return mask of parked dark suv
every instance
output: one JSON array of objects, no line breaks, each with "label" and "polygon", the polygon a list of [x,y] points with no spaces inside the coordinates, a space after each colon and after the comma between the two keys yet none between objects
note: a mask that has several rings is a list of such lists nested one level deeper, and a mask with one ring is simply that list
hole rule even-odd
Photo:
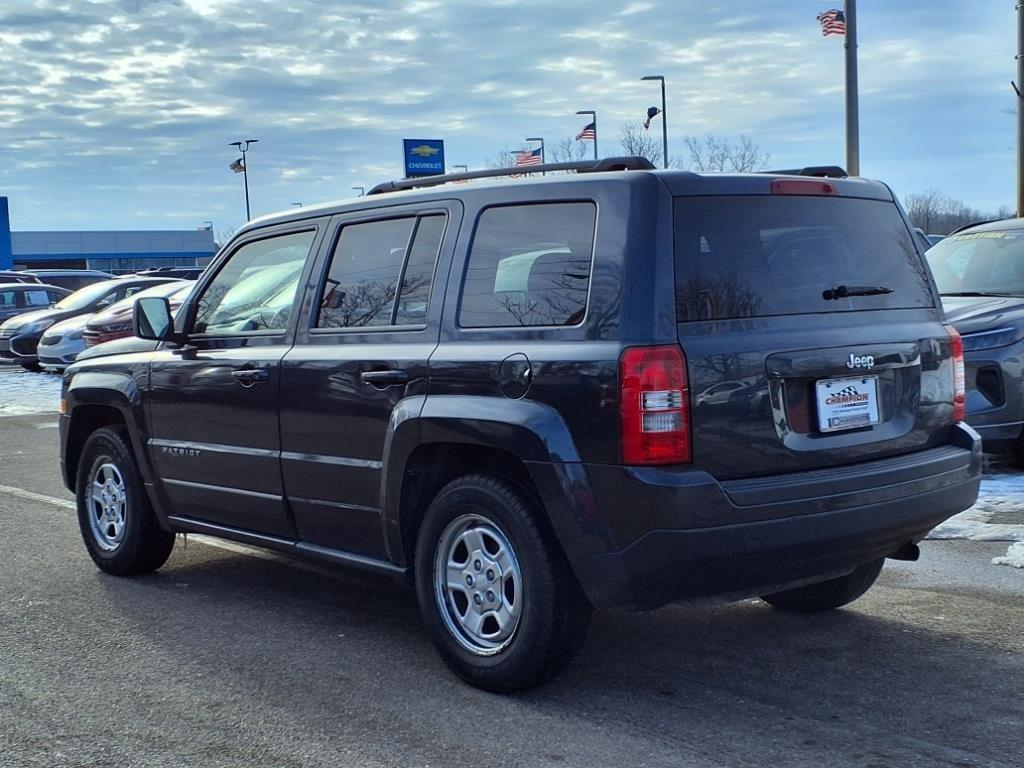
[{"label": "parked dark suv", "polygon": [[982,435],[986,452],[1009,454],[1018,466],[1024,468],[1024,218],[985,223],[962,229],[944,239],[928,251],[927,258],[941,294],[947,317],[962,336],[966,370],[967,421]]},{"label": "parked dark suv", "polygon": [[[120,575],[148,572],[166,562],[177,532],[197,532],[397,577],[415,585],[425,624],[447,664],[466,681],[494,691],[518,690],[554,677],[583,644],[592,608],[647,609],[699,596],[760,596],[782,610],[817,612],[847,604],[870,588],[887,557],[915,559],[918,542],[932,527],[975,502],[980,477],[980,439],[965,424],[960,337],[943,323],[938,297],[902,211],[885,185],[867,180],[656,172],[636,158],[540,167],[579,173],[395,191],[440,180],[392,182],[365,198],[265,217],[249,224],[221,251],[172,322],[163,298],[136,304],[136,334],[152,340],[152,351],[87,350],[64,378],[61,427],[64,480],[76,494],[84,543],[101,570]],[[692,400],[721,382],[736,382],[743,394],[697,410]]]}]

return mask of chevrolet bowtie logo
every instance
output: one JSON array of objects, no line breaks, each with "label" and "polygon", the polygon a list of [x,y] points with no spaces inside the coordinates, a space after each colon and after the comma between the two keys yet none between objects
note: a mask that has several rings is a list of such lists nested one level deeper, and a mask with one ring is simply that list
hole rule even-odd
[{"label": "chevrolet bowtie logo", "polygon": [[411,153],[425,158],[438,154],[440,150],[438,148],[425,144],[415,147],[410,150]]}]

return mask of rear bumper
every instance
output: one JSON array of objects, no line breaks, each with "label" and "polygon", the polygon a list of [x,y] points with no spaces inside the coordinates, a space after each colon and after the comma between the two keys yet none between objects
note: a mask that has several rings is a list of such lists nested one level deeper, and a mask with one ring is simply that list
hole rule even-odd
[{"label": "rear bumper", "polygon": [[[890,555],[908,543],[919,541],[937,524],[972,505],[977,498],[982,462],[980,437],[966,425],[958,425],[949,445],[904,457],[832,469],[722,484],[702,472],[667,473],[626,467],[588,468],[595,500],[592,510],[602,521],[589,520],[591,532],[603,532],[606,546],[617,540],[627,542],[601,551],[567,550],[574,569],[590,600],[599,608],[648,609],[682,599],[721,596],[733,598],[764,594],[783,588],[841,575],[868,561]],[[607,473],[614,473],[619,487],[613,488]],[[644,520],[644,531],[637,533],[636,519]],[[632,475],[632,488],[621,485]]]}]

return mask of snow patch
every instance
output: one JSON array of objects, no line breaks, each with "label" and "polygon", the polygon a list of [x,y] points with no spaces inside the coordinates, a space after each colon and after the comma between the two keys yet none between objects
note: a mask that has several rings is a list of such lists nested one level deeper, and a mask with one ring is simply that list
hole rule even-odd
[{"label": "snow patch", "polygon": [[[1024,473],[1014,474],[991,474],[983,477],[978,499],[974,506],[942,523],[928,535],[928,539],[964,539],[980,541],[1009,541],[1024,542]],[[1009,514],[1019,516],[1022,524],[989,523],[997,514],[1004,518]]]},{"label": "snow patch", "polygon": [[1001,564],[1019,568],[1024,568],[1024,541],[1018,541],[1010,546],[1006,555],[993,558],[991,562],[997,565]]},{"label": "snow patch", "polygon": [[61,385],[61,377],[45,373],[0,368],[0,417],[9,416],[20,416],[45,413],[55,413],[58,409]]}]

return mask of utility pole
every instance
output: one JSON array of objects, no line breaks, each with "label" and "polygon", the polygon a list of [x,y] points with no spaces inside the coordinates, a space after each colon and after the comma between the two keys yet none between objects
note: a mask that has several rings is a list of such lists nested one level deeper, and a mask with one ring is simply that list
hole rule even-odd
[{"label": "utility pole", "polygon": [[860,176],[859,157],[859,125],[857,51],[856,0],[845,0],[844,11],[846,29],[845,36],[845,69],[846,81],[845,85],[846,105],[846,170],[852,176]]},{"label": "utility pole", "polygon": [[232,142],[228,145],[237,147],[242,155],[242,168],[244,183],[246,210],[247,221],[251,220],[248,182],[247,177],[248,166],[246,154],[250,145],[258,142],[258,139],[248,139],[243,141]]},{"label": "utility pole", "polygon": [[1016,57],[1016,81],[1013,85],[1017,99],[1016,111],[1017,123],[1017,192],[1016,213],[1018,217],[1024,216],[1024,97],[1021,90],[1024,86],[1024,3],[1017,3],[1015,7],[1017,16],[1018,36],[1018,45]]}]

